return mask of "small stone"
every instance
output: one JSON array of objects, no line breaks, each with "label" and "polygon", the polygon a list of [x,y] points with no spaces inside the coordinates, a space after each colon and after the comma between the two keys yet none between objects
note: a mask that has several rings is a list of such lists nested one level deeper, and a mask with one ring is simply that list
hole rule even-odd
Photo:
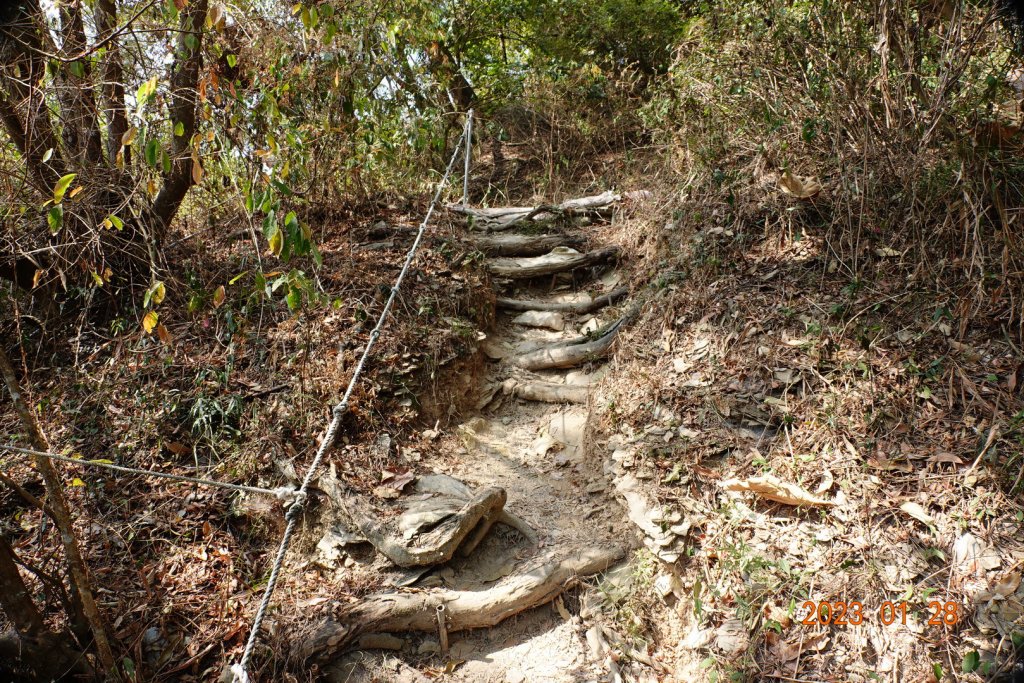
[{"label": "small stone", "polygon": [[433,640],[426,640],[418,647],[417,653],[421,655],[428,654],[435,654],[440,652],[440,646],[438,642]]}]

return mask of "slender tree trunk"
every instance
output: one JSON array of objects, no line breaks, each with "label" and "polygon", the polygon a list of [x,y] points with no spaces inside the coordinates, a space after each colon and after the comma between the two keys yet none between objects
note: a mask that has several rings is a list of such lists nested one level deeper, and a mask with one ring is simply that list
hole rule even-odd
[{"label": "slender tree trunk", "polygon": [[[108,162],[113,163],[121,147],[121,138],[129,130],[125,104],[125,89],[123,83],[123,70],[120,54],[119,42],[116,38],[107,43],[107,52],[102,73],[103,106],[108,124],[107,152]],[[115,0],[97,0],[95,10],[99,40],[107,38],[117,27],[117,17]],[[130,147],[125,147],[123,161],[126,168],[130,163]]]},{"label": "slender tree trunk", "polygon": [[[192,139],[196,129],[198,101],[197,83],[202,60],[201,44],[203,27],[208,9],[208,0],[192,0],[182,12],[180,29],[175,51],[176,56],[171,68],[170,86],[171,92],[170,113],[173,125],[182,124],[184,131],[183,135],[173,137],[171,154],[172,166],[170,173],[165,175],[163,187],[155,199],[152,210],[153,215],[160,224],[154,227],[158,230],[156,237],[158,242],[166,230],[188,191],[194,183],[192,148]],[[189,48],[190,38],[194,38],[193,48]]]},{"label": "slender tree trunk", "polygon": [[[73,521],[63,493],[63,485],[51,460],[41,456],[34,459],[36,465],[43,477],[56,524],[67,556],[72,581],[78,592],[85,616],[90,625],[101,665],[111,677],[117,675],[114,658],[104,625],[92,592],[87,567],[81,554],[73,529]],[[12,398],[13,403],[34,448],[41,451],[49,451],[49,445],[39,426],[31,409],[27,402],[5,349],[0,348],[0,370]]]}]

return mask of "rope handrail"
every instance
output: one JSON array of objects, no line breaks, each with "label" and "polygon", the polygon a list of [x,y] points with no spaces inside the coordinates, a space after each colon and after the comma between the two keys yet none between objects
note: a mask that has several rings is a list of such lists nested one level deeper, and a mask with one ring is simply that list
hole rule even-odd
[{"label": "rope handrail", "polygon": [[257,610],[241,660],[231,667],[233,683],[249,683],[248,668],[258,638],[259,630],[265,617],[280,574],[289,545],[304,505],[309,486],[324,456],[335,440],[343,415],[347,412],[350,399],[372,349],[378,338],[388,315],[396,299],[402,283],[415,256],[440,197],[448,181],[456,159],[463,144],[467,142],[467,133],[472,114],[470,109],[467,118],[467,122],[453,152],[399,273],[369,338],[341,400],[332,410],[333,416],[326,433],[286,514],[287,524],[283,533],[260,604]]},{"label": "rope handrail", "polygon": [[123,473],[154,477],[243,492],[265,495],[270,495],[286,501],[295,496],[297,489],[290,486],[279,487],[271,489],[174,474],[155,470],[148,470],[130,467],[100,460],[92,460],[25,448],[7,444],[0,444],[0,450],[27,455],[42,457],[57,461],[108,470]]}]

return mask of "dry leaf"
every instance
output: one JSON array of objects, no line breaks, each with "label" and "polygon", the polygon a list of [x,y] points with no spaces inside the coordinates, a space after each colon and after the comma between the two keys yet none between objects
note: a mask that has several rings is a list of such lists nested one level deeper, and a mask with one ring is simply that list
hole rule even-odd
[{"label": "dry leaf", "polygon": [[226,297],[225,287],[221,284],[215,291],[213,297],[213,304],[215,308],[219,308],[224,302]]},{"label": "dry leaf", "polygon": [[829,640],[828,636],[824,632],[819,634],[811,635],[795,642],[788,642],[780,641],[771,649],[782,662],[787,662],[797,658],[802,653],[813,651],[821,650],[828,644]]},{"label": "dry leaf", "polygon": [[962,465],[963,461],[961,458],[950,452],[940,452],[928,458],[928,461],[932,463]]},{"label": "dry leaf", "polygon": [[793,175],[787,170],[783,175],[779,182],[780,189],[785,193],[803,199],[809,199],[819,194],[822,188],[818,180],[812,176],[802,177]]},{"label": "dry leaf", "polygon": [[927,525],[932,526],[935,522],[933,517],[920,505],[911,501],[909,501],[902,504],[899,508],[905,513]]},{"label": "dry leaf", "polygon": [[797,486],[780,480],[773,475],[767,474],[745,480],[731,479],[721,482],[722,488],[728,491],[740,492],[747,491],[752,492],[766,499],[784,504],[798,506],[804,505],[813,506],[830,506],[836,503],[820,498]]}]

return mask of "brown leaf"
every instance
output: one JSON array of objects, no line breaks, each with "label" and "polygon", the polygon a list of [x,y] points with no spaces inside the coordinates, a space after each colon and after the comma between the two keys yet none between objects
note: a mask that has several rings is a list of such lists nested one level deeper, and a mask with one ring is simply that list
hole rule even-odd
[{"label": "brown leaf", "polygon": [[799,176],[795,176],[787,170],[779,181],[780,189],[785,193],[801,199],[807,199],[812,198],[821,192],[822,187],[816,177],[810,176],[803,177]]},{"label": "brown leaf", "polygon": [[752,492],[766,499],[784,504],[798,506],[804,505],[813,506],[833,506],[833,502],[817,497],[796,485],[784,482],[769,473],[761,476],[744,480],[736,479],[729,479],[721,483],[722,488],[728,491],[740,492],[747,491]]},{"label": "brown leaf", "polygon": [[904,503],[900,506],[900,510],[921,522],[929,526],[934,525],[935,520],[920,504],[910,501]]}]

